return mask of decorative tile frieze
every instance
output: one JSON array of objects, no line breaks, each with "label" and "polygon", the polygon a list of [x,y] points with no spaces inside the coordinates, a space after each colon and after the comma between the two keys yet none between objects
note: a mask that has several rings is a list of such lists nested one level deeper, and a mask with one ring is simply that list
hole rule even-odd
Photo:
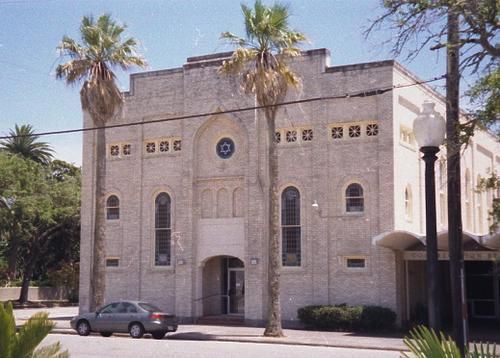
[{"label": "decorative tile frieze", "polygon": [[169,137],[168,138],[164,138],[146,139],[143,144],[144,152],[145,156],[157,155],[170,154],[181,151],[182,147],[181,145],[182,141],[179,137]]}]

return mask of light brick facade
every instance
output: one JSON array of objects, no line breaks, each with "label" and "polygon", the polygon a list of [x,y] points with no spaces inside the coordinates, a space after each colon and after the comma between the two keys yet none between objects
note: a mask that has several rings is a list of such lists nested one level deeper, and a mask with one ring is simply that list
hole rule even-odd
[{"label": "light brick facade", "polygon": [[[182,68],[133,74],[121,115],[108,124],[136,123],[207,113],[211,115],[116,128],[107,131],[108,156],[105,191],[120,198],[120,220],[106,220],[106,257],[119,259],[118,267],[107,267],[106,299],[137,299],[150,301],[186,320],[190,320],[218,310],[209,307],[220,305],[211,298],[220,294],[220,281],[228,278],[222,276],[219,257],[238,257],[244,264],[244,318],[249,323],[261,323],[266,317],[267,286],[266,139],[264,122],[254,110],[222,114],[216,112],[254,106],[254,99],[240,93],[238,80],[218,74],[217,69],[226,53],[189,59]],[[300,267],[283,267],[281,275],[282,318],[289,323],[297,320],[297,308],[311,304],[371,304],[389,307],[402,316],[406,311],[403,252],[376,245],[373,239],[383,233],[405,231],[418,235],[425,231],[423,195],[423,165],[410,133],[404,137],[425,98],[435,101],[437,110],[444,114],[443,99],[424,85],[415,85],[370,96],[333,99],[284,106],[278,111],[276,127],[280,133],[279,154],[279,180],[281,191],[291,185],[300,192],[301,262]],[[394,61],[330,67],[328,50],[320,49],[305,52],[291,64],[302,79],[302,90],[289,93],[287,100],[343,95],[414,83],[416,78]],[[80,310],[88,310],[93,216],[93,170],[95,134],[84,133]],[[155,267],[155,198],[162,191],[171,197],[171,265]],[[465,166],[471,170],[473,180],[499,164],[498,145],[488,134],[480,133],[463,156]],[[364,211],[346,212],[346,189],[350,183],[359,183],[363,187]],[[216,154],[216,144],[222,138],[231,138],[235,144],[234,155],[223,160]],[[482,206],[482,225],[474,214],[474,232],[487,234],[487,197]],[[347,258],[365,259],[365,268],[347,268]],[[411,187],[411,218],[406,213],[404,191]],[[332,138],[332,127],[343,127],[343,138]],[[312,140],[302,140],[302,130],[313,130]],[[287,142],[287,133],[297,131],[298,141]],[[84,114],[84,127],[92,127],[92,120]],[[148,153],[147,143],[154,143],[154,153]],[[113,144],[117,146],[118,155],[110,155]],[[360,136],[355,135],[355,126],[359,126]],[[438,190],[438,211],[442,210]]]}]

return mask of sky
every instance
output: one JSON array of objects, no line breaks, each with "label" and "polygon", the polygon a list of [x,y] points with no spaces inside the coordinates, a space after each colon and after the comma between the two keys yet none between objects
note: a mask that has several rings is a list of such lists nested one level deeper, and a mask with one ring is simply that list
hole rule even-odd
[{"label": "sky", "polygon": [[[69,87],[63,82],[55,79],[55,69],[61,60],[56,48],[64,34],[79,40],[78,29],[83,16],[92,14],[96,17],[104,13],[110,13],[114,19],[128,26],[124,37],[135,37],[140,43],[140,50],[148,63],[147,71],[181,67],[188,57],[227,51],[231,49],[219,39],[221,32],[228,31],[244,36],[244,28],[239,0],[0,0],[0,136],[6,135],[15,124],[32,124],[36,132],[42,132],[81,128],[82,118],[78,86]],[[331,66],[391,59],[390,47],[380,45],[392,35],[386,31],[380,31],[366,41],[362,32],[377,15],[381,13],[380,0],[290,0],[290,27],[306,34],[309,41],[302,49],[325,48],[331,50]],[[40,137],[54,148],[56,158],[81,165],[81,134],[64,134]],[[422,79],[428,79],[445,74],[444,55],[437,52],[426,52],[408,64],[403,57],[396,59]],[[117,70],[119,86],[125,91],[129,88],[129,74]],[[253,0],[242,0],[247,5],[253,5]],[[142,72],[136,68],[133,72]],[[443,85],[442,81],[435,84]]]}]

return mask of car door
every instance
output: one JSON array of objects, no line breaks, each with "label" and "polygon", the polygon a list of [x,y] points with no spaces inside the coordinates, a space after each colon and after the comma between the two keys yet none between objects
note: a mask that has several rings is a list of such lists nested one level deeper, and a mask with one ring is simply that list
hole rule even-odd
[{"label": "car door", "polygon": [[100,332],[113,332],[113,325],[114,317],[118,309],[119,303],[111,303],[100,310],[96,313],[96,317],[94,323],[92,326],[92,330]]},{"label": "car door", "polygon": [[123,302],[123,311],[121,319],[121,324],[124,330],[124,331],[128,331],[128,327],[131,322],[136,321],[141,321],[138,311],[135,305],[131,303],[127,302]]}]

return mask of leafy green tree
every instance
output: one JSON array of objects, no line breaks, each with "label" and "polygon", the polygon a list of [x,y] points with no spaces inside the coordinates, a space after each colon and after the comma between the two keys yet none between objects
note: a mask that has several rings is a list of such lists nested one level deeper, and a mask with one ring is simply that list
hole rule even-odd
[{"label": "leafy green tree", "polygon": [[[0,223],[10,231],[10,237],[17,237],[18,255],[17,259],[22,268],[22,284],[19,302],[26,302],[28,294],[29,283],[37,265],[42,257],[45,257],[49,243],[64,226],[79,218],[80,196],[79,178],[70,177],[62,181],[53,176],[50,167],[41,165],[33,161],[24,159],[20,157],[0,155],[0,195],[10,198],[12,203],[10,210],[0,210]],[[9,227],[8,223],[16,223]]]},{"label": "leafy green tree", "polygon": [[120,111],[122,104],[122,95],[116,83],[116,77],[113,69],[118,67],[125,71],[133,66],[146,67],[146,61],[136,53],[137,41],[133,38],[122,39],[122,35],[126,27],[115,22],[109,14],[101,15],[96,21],[92,16],[84,16],[80,26],[81,44],[68,36],[64,36],[58,47],[62,57],[68,57],[69,61],[58,66],[56,70],[56,77],[63,80],[69,85],[83,83],[80,92],[81,105],[84,112],[90,115],[97,130],[96,142],[95,177],[95,189],[93,253],[92,273],[91,278],[90,311],[104,303],[105,281],[104,261],[105,257],[105,230],[104,226],[105,208],[104,186],[106,167],[106,139],[105,124]]},{"label": "leafy green tree", "polygon": [[[489,176],[480,180],[477,187],[477,191],[482,192],[486,192],[490,191],[497,192],[500,190],[500,176],[493,170]],[[498,233],[500,226],[500,198],[498,197],[493,198],[492,206],[489,212],[490,223],[490,233]]]},{"label": "leafy green tree", "polygon": [[4,304],[0,302],[0,357],[5,358],[64,358],[69,357],[68,351],[61,351],[61,346],[59,342],[36,349],[36,348],[54,327],[54,323],[48,319],[48,314],[45,312],[41,312],[34,315],[25,323],[16,334],[15,318],[13,312],[12,304],[8,303]]},{"label": "leafy green tree", "polygon": [[9,133],[10,138],[0,141],[0,150],[13,154],[19,155],[25,158],[33,160],[38,163],[44,164],[48,164],[53,157],[53,151],[48,143],[39,141],[39,136],[35,135],[33,127],[30,124],[18,126],[16,123],[14,130],[10,130]]},{"label": "leafy green tree", "polygon": [[465,135],[464,142],[468,140],[473,134],[477,127],[488,130],[500,140],[500,125],[499,121],[500,109],[500,69],[496,68],[482,77],[466,92],[471,104],[474,108],[471,112],[470,120],[462,125]]},{"label": "leafy green tree", "polygon": [[239,75],[241,80],[241,86],[245,93],[255,96],[258,105],[263,107],[260,111],[264,116],[267,126],[268,164],[269,235],[268,250],[269,254],[268,263],[269,297],[268,318],[264,335],[278,337],[283,336],[281,324],[280,291],[280,272],[281,264],[279,234],[278,170],[278,158],[275,137],[275,119],[278,108],[276,105],[283,101],[289,88],[299,86],[300,80],[287,64],[288,59],[301,54],[298,45],[305,41],[305,37],[302,33],[292,30],[288,25],[289,13],[288,6],[277,3],[269,7],[256,0],[253,9],[241,4],[247,37],[243,38],[229,32],[222,33],[221,37],[237,47],[230,60],[224,61],[220,69],[222,73],[230,75]]}]

